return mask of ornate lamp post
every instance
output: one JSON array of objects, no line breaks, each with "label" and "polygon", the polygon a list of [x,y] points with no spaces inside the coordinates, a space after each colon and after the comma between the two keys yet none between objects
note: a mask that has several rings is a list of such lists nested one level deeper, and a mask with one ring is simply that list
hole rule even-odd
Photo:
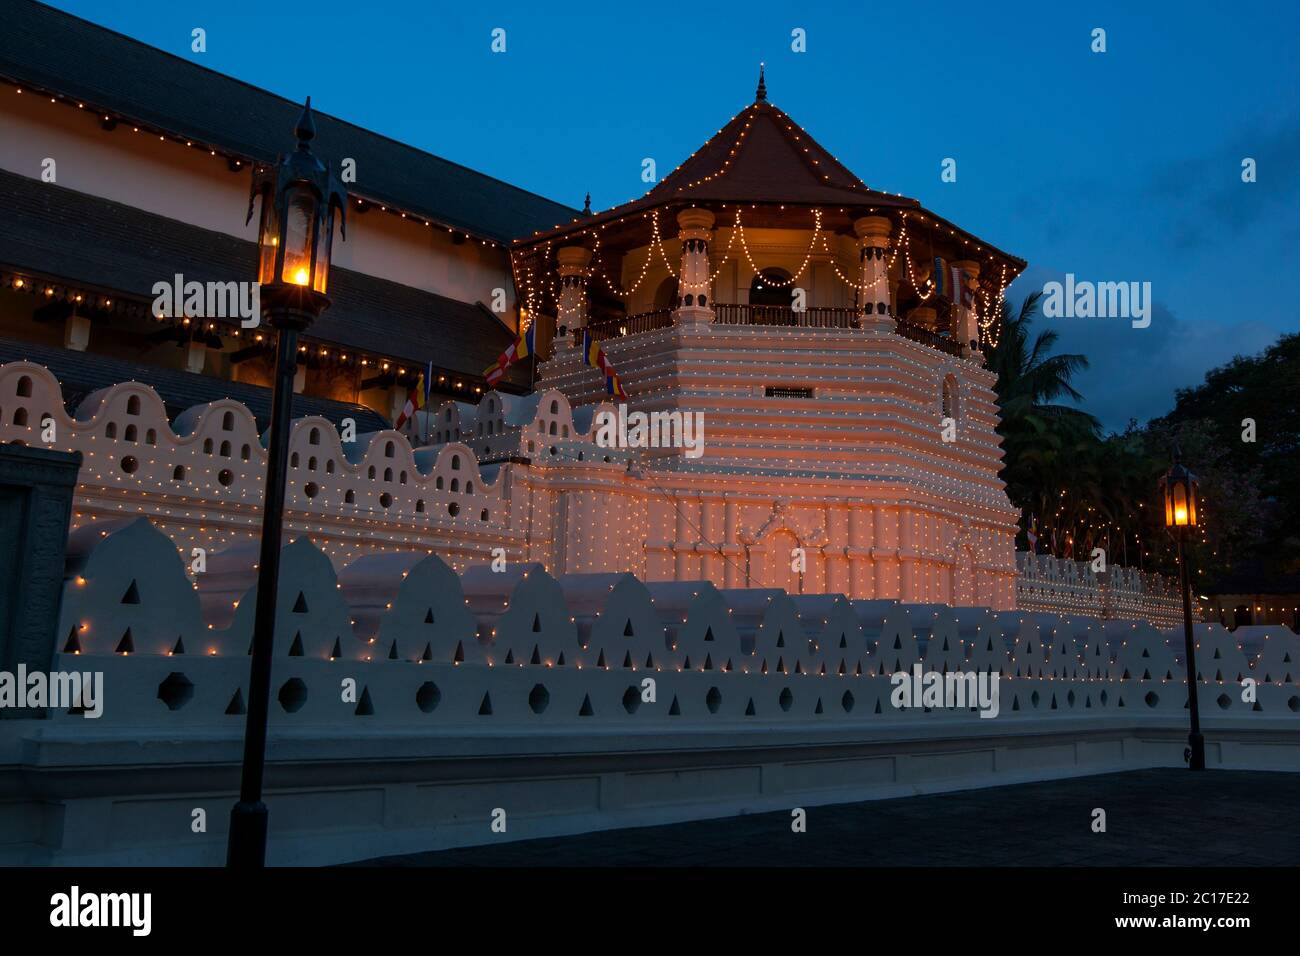
[{"label": "ornate lamp post", "polygon": [[1197,671],[1191,612],[1189,578],[1184,545],[1190,529],[1197,525],[1197,509],[1196,504],[1197,478],[1181,464],[1179,451],[1175,448],[1174,463],[1159,482],[1164,500],[1166,526],[1176,540],[1183,601],[1186,668],[1187,666],[1190,722],[1189,746],[1185,756],[1191,770],[1205,770],[1204,739],[1200,731],[1199,720]]},{"label": "ornate lamp post", "polygon": [[336,210],[342,231],[346,205],[344,188],[309,148],[315,133],[309,97],[296,125],[297,151],[281,156],[276,166],[255,171],[250,196],[248,218],[252,217],[254,200],[261,198],[258,275],[263,317],[277,332],[277,349],[265,488],[240,799],[232,809],[227,862],[230,867],[263,867],[269,815],[262,797],[289,432],[299,336],[330,304],[326,294]]}]

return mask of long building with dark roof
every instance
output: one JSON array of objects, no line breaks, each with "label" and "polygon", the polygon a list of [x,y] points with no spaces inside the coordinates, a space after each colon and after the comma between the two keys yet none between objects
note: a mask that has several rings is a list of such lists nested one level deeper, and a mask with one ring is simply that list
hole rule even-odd
[{"label": "long building with dark roof", "polygon": [[[108,368],[143,368],[160,382],[179,372],[211,379],[192,395],[230,394],[256,410],[269,404],[271,337],[228,318],[155,315],[155,285],[181,275],[186,282],[221,283],[255,279],[256,227],[245,223],[250,172],[288,148],[299,104],[32,0],[6,0],[0,44],[0,334],[7,356],[20,353],[27,342],[75,393],[93,385],[96,357]],[[474,400],[486,389],[482,373],[517,335],[521,317],[507,246],[512,239],[576,220],[576,210],[318,111],[316,145],[321,156],[354,159],[359,175],[349,185],[349,242],[336,244],[330,307],[304,342],[298,388],[315,412],[337,420],[362,407],[374,422],[394,419],[422,370],[432,366],[431,389],[436,397]],[[533,369],[521,363],[497,387],[516,391],[528,388]]]}]

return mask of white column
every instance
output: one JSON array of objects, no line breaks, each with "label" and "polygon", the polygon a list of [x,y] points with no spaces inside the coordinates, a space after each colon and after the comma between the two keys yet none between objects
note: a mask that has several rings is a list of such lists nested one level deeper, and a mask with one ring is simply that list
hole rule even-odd
[{"label": "white column", "polygon": [[687,208],[677,214],[681,247],[681,259],[679,285],[679,299],[674,315],[675,322],[686,324],[704,324],[713,321],[711,270],[709,251],[715,217],[710,210],[699,208]]},{"label": "white column", "polygon": [[[978,321],[973,305],[973,298],[980,270],[980,263],[970,260],[962,260],[952,263],[962,271],[962,288],[957,291],[953,305],[953,335],[962,345],[964,354],[980,351]],[[971,305],[964,304],[968,297]]]},{"label": "white column", "polygon": [[583,329],[587,323],[587,284],[592,251],[582,246],[566,246],[558,249],[556,254],[559,265],[560,287],[558,297],[555,341],[559,347],[564,347],[573,341],[571,334]]},{"label": "white column", "polygon": [[890,218],[882,216],[866,216],[855,221],[853,227],[859,241],[861,270],[858,300],[864,328],[893,328],[893,321],[891,313],[887,255],[892,226]]}]

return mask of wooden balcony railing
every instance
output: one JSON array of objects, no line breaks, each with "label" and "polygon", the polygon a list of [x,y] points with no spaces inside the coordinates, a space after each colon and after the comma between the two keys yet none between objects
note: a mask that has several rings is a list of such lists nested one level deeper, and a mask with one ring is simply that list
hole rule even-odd
[{"label": "wooden balcony railing", "polygon": [[[799,312],[784,306],[714,303],[715,324],[841,329],[860,329],[861,323],[856,309],[849,307],[811,307]],[[671,309],[662,309],[625,317],[590,321],[588,326],[594,339],[602,340],[668,328],[673,324]],[[926,328],[898,320],[896,324],[897,333],[917,342],[954,356],[961,356],[961,344],[955,340]]]}]

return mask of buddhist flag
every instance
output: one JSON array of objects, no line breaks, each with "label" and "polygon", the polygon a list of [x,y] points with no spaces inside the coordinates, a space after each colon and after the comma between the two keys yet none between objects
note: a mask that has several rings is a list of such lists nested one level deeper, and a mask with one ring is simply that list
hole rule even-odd
[{"label": "buddhist flag", "polygon": [[504,376],[506,369],[516,362],[521,360],[536,352],[536,323],[534,320],[519,338],[506,349],[494,364],[485,370],[484,375],[489,387],[494,387]]},{"label": "buddhist flag", "polygon": [[582,355],[584,364],[598,368],[606,376],[606,389],[607,393],[621,399],[627,399],[627,394],[623,389],[617,373],[605,355],[598,341],[593,339],[589,331],[584,328],[583,333]]},{"label": "buddhist flag", "polygon": [[933,272],[936,294],[967,309],[973,307],[973,294],[967,286],[963,270],[940,257],[935,257]]},{"label": "buddhist flag", "polygon": [[395,424],[395,429],[400,431],[405,423],[414,417],[415,412],[422,408],[427,407],[432,376],[432,363],[430,362],[418,377],[416,385],[409,394],[404,407]]}]

